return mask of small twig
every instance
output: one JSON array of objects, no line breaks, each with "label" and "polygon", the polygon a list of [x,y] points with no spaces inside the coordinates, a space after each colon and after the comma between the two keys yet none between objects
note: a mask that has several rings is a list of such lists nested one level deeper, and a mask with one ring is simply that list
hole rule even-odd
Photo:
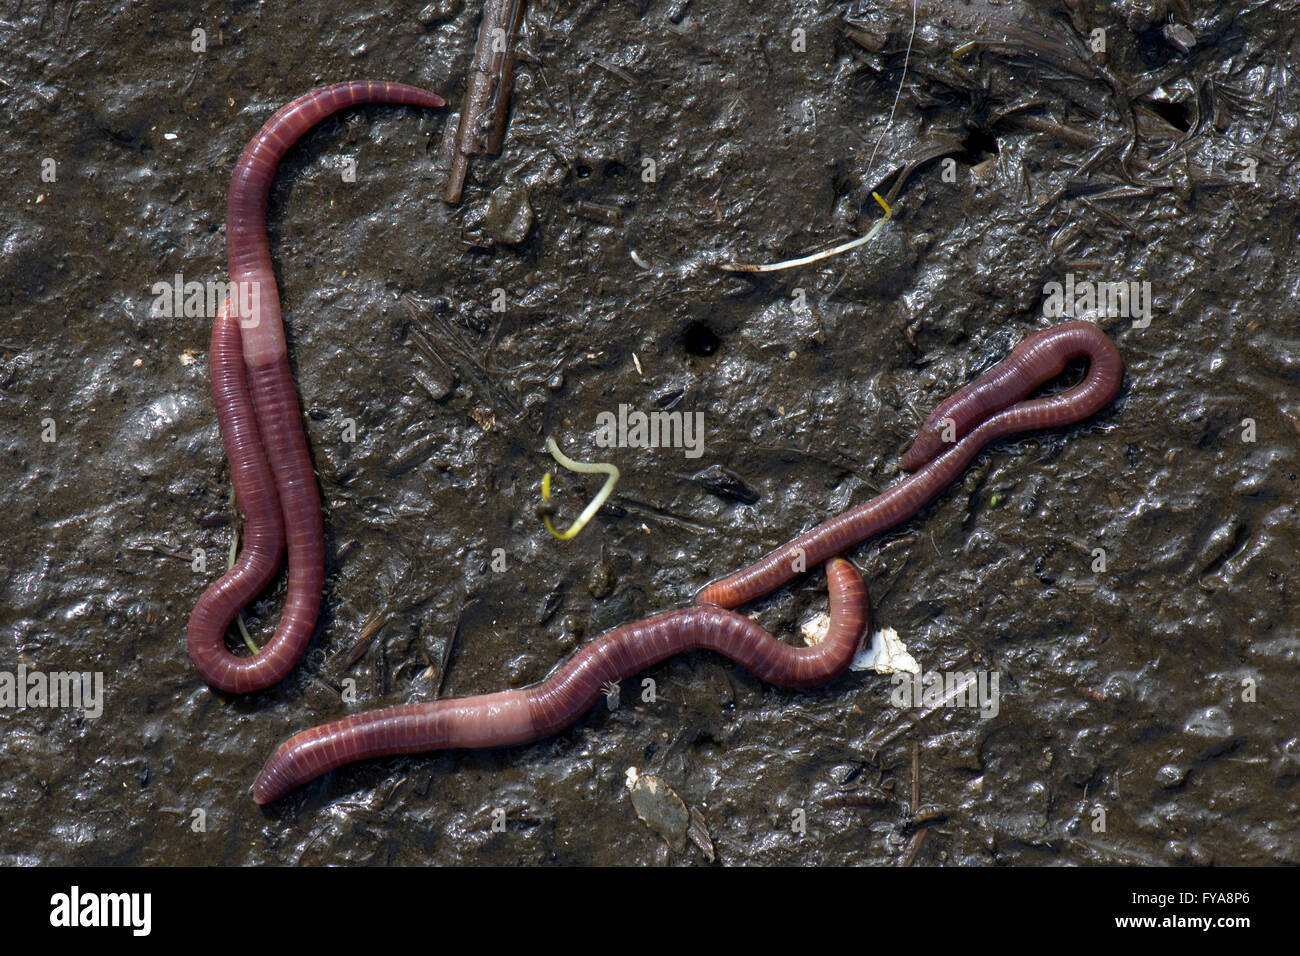
[{"label": "small twig", "polygon": [[470,157],[480,151],[479,140],[485,114],[492,109],[492,126],[483,150],[490,153],[499,152],[504,133],[504,124],[508,110],[515,58],[512,50],[517,30],[523,14],[524,0],[486,0],[454,141],[456,147],[452,156],[444,197],[448,203],[459,203],[468,173]]},{"label": "small twig", "polygon": [[155,554],[180,560],[190,564],[194,560],[193,555],[174,549],[169,548],[156,542],[151,542],[141,545],[133,545],[127,546],[128,550]]},{"label": "small twig", "polygon": [[925,839],[928,828],[920,828],[912,837],[906,852],[902,860],[900,865],[905,868],[912,866],[920,850],[921,846]]},{"label": "small twig", "polygon": [[466,609],[478,602],[478,598],[470,598],[461,608],[453,631],[444,648],[440,662],[438,680],[435,690],[435,698],[441,699],[452,654],[460,632]]},{"label": "small twig", "polygon": [[360,659],[370,647],[376,634],[390,621],[392,615],[386,610],[380,610],[371,616],[363,625],[356,639],[335,655],[328,667],[330,672],[340,677]]},{"label": "small twig", "polygon": [[499,155],[502,150],[513,90],[515,65],[517,58],[516,43],[524,12],[524,0],[511,0],[508,16],[509,27],[506,37],[506,49],[497,66],[498,71],[494,97],[492,127],[484,151],[491,155]]},{"label": "small twig", "polygon": [[575,207],[575,211],[586,218],[611,226],[620,226],[622,222],[622,211],[616,207],[602,205],[587,201],[579,201]]},{"label": "small twig", "polygon": [[636,82],[635,78],[625,70],[612,63],[600,58],[595,58],[593,61],[595,64],[611,74],[621,79],[631,86],[635,86]]},{"label": "small twig", "polygon": [[[957,686],[949,690],[937,701],[915,713],[909,710],[903,712],[893,724],[872,733],[863,745],[865,750],[873,756],[908,730],[919,725],[931,715],[965,692],[975,681],[974,675],[967,675]],[[963,655],[959,660],[965,659]]]},{"label": "small twig", "polygon": [[1109,221],[1118,227],[1131,233],[1143,242],[1147,242],[1145,235],[1127,220],[1111,212],[1097,206],[1085,197],[1080,197],[1079,202],[1095,214]]},{"label": "small twig", "polygon": [[657,520],[695,532],[709,532],[715,530],[713,527],[696,522],[690,519],[637,499],[621,495],[610,502],[611,506],[622,506],[631,511],[635,511],[653,520]]}]

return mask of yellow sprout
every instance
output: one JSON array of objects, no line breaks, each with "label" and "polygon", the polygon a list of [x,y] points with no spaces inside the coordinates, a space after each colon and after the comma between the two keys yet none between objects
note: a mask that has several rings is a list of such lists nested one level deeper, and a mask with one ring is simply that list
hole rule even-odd
[{"label": "yellow sprout", "polygon": [[[550,515],[543,515],[543,521],[549,533],[559,540],[569,540],[576,536],[586,525],[610,496],[620,476],[618,468],[612,464],[604,463],[582,463],[569,458],[561,452],[553,438],[548,437],[546,441],[547,450],[559,465],[570,471],[583,474],[592,474],[601,473],[609,475],[600,490],[579,516],[566,531],[562,532],[556,530],[551,521]],[[549,500],[551,492],[551,472],[547,471],[540,486],[543,500]]]},{"label": "yellow sprout", "polygon": [[[242,612],[236,614],[236,621],[238,628],[245,643],[253,655],[259,654],[259,649],[248,631],[243,618]],[[227,569],[233,567],[237,556],[239,537],[237,532],[232,539],[228,554]]]}]

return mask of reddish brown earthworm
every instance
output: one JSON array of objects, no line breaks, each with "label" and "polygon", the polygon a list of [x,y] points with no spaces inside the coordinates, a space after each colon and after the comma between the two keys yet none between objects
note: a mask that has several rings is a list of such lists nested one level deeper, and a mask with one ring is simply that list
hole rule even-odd
[{"label": "reddish brown earthworm", "polygon": [[[748,567],[708,585],[697,595],[696,602],[732,609],[774,590],[812,566],[912,517],[962,472],[981,449],[995,439],[1018,432],[1058,427],[1085,419],[1110,402],[1120,387],[1123,363],[1115,345],[1103,331],[1088,321],[1069,321],[1031,334],[991,369],[941,403],[926,420],[911,447],[900,460],[900,467],[912,474],[874,498],[807,531]],[[1027,396],[1062,372],[1069,360],[1085,357],[1090,364],[1083,382],[1064,392],[1032,400]]]},{"label": "reddish brown earthworm", "polygon": [[[272,181],[282,156],[307,130],[329,115],[359,103],[382,103],[434,108],[444,105],[442,98],[410,85],[360,80],[323,87],[295,99],[273,115],[244,149],[233,174],[228,202],[226,232],[228,267],[234,290],[213,331],[213,388],[237,499],[247,518],[243,552],[237,564],[201,597],[188,625],[188,644],[192,660],[206,681],[223,691],[242,693],[268,687],[283,678],[306,649],[318,616],[324,579],[323,528],[319,498],[288,358],[266,231],[266,207]],[[286,604],[274,637],[255,657],[239,658],[225,648],[225,631],[235,614],[264,587],[277,568],[287,540],[289,572]],[[236,346],[242,351],[242,365],[234,360]]]},{"label": "reddish brown earthworm", "polygon": [[260,772],[253,789],[255,802],[266,804],[335,767],[368,758],[441,749],[507,746],[545,737],[573,723],[599,699],[606,686],[687,649],[710,649],[729,657],[771,684],[799,688],[821,685],[846,669],[864,634],[869,616],[867,592],[860,574],[847,560],[836,558],[827,563],[831,623],[826,635],[816,646],[797,648],[780,642],[749,618],[715,606],[686,606],[615,628],[572,655],[540,683],[524,688],[470,697],[395,706],[347,717],[295,734],[279,746]]}]

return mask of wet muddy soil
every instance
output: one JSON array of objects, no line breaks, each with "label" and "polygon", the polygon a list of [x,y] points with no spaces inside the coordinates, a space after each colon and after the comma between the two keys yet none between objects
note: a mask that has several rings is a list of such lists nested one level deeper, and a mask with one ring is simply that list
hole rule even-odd
[{"label": "wet muddy soil", "polygon": [[[1295,601],[1300,413],[1300,269],[1296,258],[1300,100],[1294,2],[1104,1],[1003,6],[977,24],[964,4],[923,3],[910,57],[907,3],[539,0],[528,5],[512,120],[501,157],[475,157],[462,204],[443,203],[439,143],[464,87],[480,11],[476,4],[51,3],[0,1],[0,166],[7,184],[0,210],[0,514],[0,671],[102,673],[103,708],[1,707],[0,858],[10,863],[361,864],[891,864],[1300,863],[1300,612]],[[892,483],[899,451],[929,408],[1040,326],[1056,282],[1128,282],[1150,290],[1149,313],[1095,315],[1120,346],[1127,374],[1118,400],[1083,425],[996,444],[918,518],[851,551],[872,591],[875,626],[894,628],[925,671],[997,674],[998,713],[944,706],[916,721],[892,701],[890,677],[857,671],[813,692],[776,690],[710,653],[686,654],[623,682],[618,707],[600,705],[566,732],[526,747],[393,758],[343,768],[263,810],[248,789],[275,744],[297,729],[367,707],[524,686],[603,629],[688,600],[699,586]],[[185,655],[185,620],[221,567],[238,524],[208,388],[209,314],[157,315],[155,283],[224,280],[224,201],[237,154],[275,108],[318,84],[361,77],[418,83],[448,96],[446,111],[358,108],[322,123],[285,158],[270,199],[271,240],[308,433],[324,500],[328,572],[321,621],[307,656],[282,685],[241,700],[205,688]],[[614,461],[624,473],[611,504],[572,542],[553,541],[535,515],[548,435],[575,458]],[[624,407],[704,416],[700,448],[599,447],[598,415]],[[893,221],[867,246],[796,270],[740,277],[719,264],[796,257],[862,234],[881,213],[870,192],[895,188]],[[787,641],[826,600],[819,572],[751,608]],[[630,766],[666,785],[688,810],[646,826],[626,786]],[[561,520],[577,514],[600,480],[559,473],[555,501]],[[263,641],[279,612],[283,583],[249,609],[250,632]]]}]

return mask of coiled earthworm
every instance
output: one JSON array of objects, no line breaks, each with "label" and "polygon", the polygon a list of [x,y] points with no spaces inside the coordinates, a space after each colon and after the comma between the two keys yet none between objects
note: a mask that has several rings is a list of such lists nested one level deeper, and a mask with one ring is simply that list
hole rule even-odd
[{"label": "coiled earthworm", "polygon": [[[382,103],[438,108],[445,102],[435,94],[404,84],[357,80],[323,87],[295,99],[275,113],[247,145],[235,167],[228,199],[226,229],[228,270],[234,291],[215,322],[212,341],[213,390],[237,499],[246,516],[243,554],[233,568],[204,593],[190,618],[187,640],[191,658],[205,680],[222,691],[244,693],[268,687],[283,678],[306,649],[318,617],[324,578],[323,527],[319,497],[287,354],[279,301],[266,234],[266,208],[271,184],[282,156],[307,130],[329,115],[359,103]],[[254,657],[236,657],[225,648],[225,631],[235,614],[263,588],[277,570],[287,541],[289,572],[287,601],[274,637]]]},{"label": "coiled earthworm", "polygon": [[[900,460],[900,468],[913,473],[878,496],[809,530],[746,568],[704,587],[695,602],[733,609],[772,591],[808,568],[912,517],[961,473],[984,446],[995,439],[1018,432],[1063,426],[1089,417],[1112,400],[1122,381],[1122,360],[1115,345],[1103,331],[1088,321],[1069,321],[1031,334],[991,369],[941,403],[925,421],[913,443]],[[1085,356],[1090,363],[1084,380],[1066,392],[1026,401],[1036,389],[1061,373],[1070,360]]]},{"label": "coiled earthworm", "polygon": [[769,683],[802,689],[828,681],[846,669],[864,634],[869,616],[867,593],[861,576],[849,561],[835,557],[826,566],[830,599],[830,628],[820,643],[800,649],[780,642],[749,618],[719,607],[695,605],[676,609],[610,630],[558,666],[546,679],[530,687],[469,697],[395,706],[343,718],[296,734],[280,745],[261,770],[252,790],[257,803],[266,804],[339,765],[368,758],[441,749],[508,746],[547,736],[571,724],[598,700],[607,685],[685,650],[710,649],[726,655]]}]

